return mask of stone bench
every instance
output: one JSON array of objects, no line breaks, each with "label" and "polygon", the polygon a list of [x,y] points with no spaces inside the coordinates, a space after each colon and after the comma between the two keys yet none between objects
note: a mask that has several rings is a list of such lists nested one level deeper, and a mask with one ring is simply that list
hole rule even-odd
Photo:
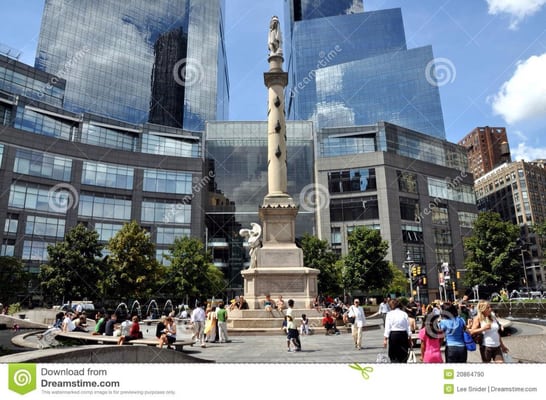
[{"label": "stone bench", "polygon": [[[135,339],[128,342],[126,343],[129,344],[136,345],[157,346],[159,340],[155,339]],[[183,346],[187,345],[192,346],[196,342],[192,340],[176,340],[175,342],[170,345],[170,346],[174,347],[176,351],[183,351]]]}]

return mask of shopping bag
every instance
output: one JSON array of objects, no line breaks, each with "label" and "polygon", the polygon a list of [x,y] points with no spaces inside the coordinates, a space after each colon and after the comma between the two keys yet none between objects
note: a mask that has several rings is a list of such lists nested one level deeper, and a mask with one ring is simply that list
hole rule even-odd
[{"label": "shopping bag", "polygon": [[505,352],[502,353],[503,357],[504,363],[513,363],[515,362],[511,355],[509,353]]},{"label": "shopping bag", "polygon": [[417,359],[416,355],[414,351],[410,349],[408,353],[408,356],[407,363],[417,363]]},{"label": "shopping bag", "polygon": [[390,360],[387,353],[378,353],[376,357],[376,363],[390,363]]}]

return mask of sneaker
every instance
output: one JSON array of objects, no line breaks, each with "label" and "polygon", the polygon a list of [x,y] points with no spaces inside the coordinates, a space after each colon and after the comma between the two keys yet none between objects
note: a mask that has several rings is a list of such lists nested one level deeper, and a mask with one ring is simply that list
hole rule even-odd
[{"label": "sneaker", "polygon": [[287,352],[292,352],[292,350],[290,349],[288,349]]}]

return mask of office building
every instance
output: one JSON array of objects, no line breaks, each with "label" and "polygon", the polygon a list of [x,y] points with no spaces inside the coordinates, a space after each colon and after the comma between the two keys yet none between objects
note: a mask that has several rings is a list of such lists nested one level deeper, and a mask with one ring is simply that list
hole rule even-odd
[{"label": "office building", "polygon": [[444,140],[445,132],[437,79],[435,74],[434,57],[431,46],[407,49],[401,9],[393,9],[363,12],[362,1],[346,2],[285,0],[286,15],[290,17],[286,24],[288,48],[285,54],[288,62],[289,84],[287,91],[288,115],[289,119],[314,121],[317,129],[329,127],[366,125],[385,121]]},{"label": "office building", "polygon": [[447,286],[441,279],[442,265],[447,265],[452,277],[463,268],[464,257],[463,238],[469,235],[474,221],[477,217],[472,175],[468,173],[465,149],[455,144],[388,123],[381,122],[374,125],[338,128],[323,128],[318,133],[319,150],[316,164],[319,192],[329,194],[329,203],[318,211],[321,238],[329,240],[334,249],[342,254],[347,254],[347,237],[355,226],[363,225],[380,230],[382,238],[389,242],[389,250],[386,258],[407,271],[408,261],[420,267],[421,280],[416,279],[415,296],[426,302],[445,296],[449,299],[462,295],[460,282],[452,280]]},{"label": "office building", "polygon": [[199,189],[210,179],[203,175],[204,170],[202,133],[148,123],[139,125],[126,123],[87,113],[73,113],[62,108],[67,82],[52,75],[35,69],[10,58],[0,55],[0,179],[3,190],[0,196],[1,255],[19,257],[30,272],[37,273],[40,265],[47,261],[47,246],[63,240],[66,233],[79,222],[99,232],[99,241],[104,244],[127,222],[134,220],[150,232],[152,240],[156,245],[158,261],[167,262],[162,258],[176,237],[187,236],[204,237],[203,216],[204,192]]},{"label": "office building", "polygon": [[533,288],[544,290],[544,284],[546,276],[543,264],[544,256],[544,242],[530,228],[534,225],[544,223],[546,219],[546,172],[544,160],[538,160],[531,162],[519,161],[502,164],[475,180],[476,199],[479,211],[493,211],[499,213],[502,220],[516,224],[520,226],[520,235],[523,245],[521,252],[522,263],[525,268],[528,285]]},{"label": "office building", "polygon": [[507,162],[511,162],[511,157],[506,130],[504,127],[492,127],[487,126],[483,127],[478,127],[474,129],[457,143],[466,148],[468,153],[468,157],[469,169],[476,179],[491,171],[499,165]]},{"label": "office building", "polygon": [[[242,293],[243,282],[239,271],[249,267],[248,243],[239,234],[240,228],[250,228],[250,222],[261,224],[258,214],[258,209],[268,191],[267,168],[267,121],[245,122],[210,122],[206,124],[206,154],[208,169],[206,175],[212,177],[209,184],[205,209],[207,245],[213,255],[215,265],[223,270],[228,280],[228,297]],[[308,121],[287,121],[287,147],[288,177],[287,191],[299,205],[303,203],[302,199],[314,189],[314,140],[312,123]],[[305,233],[316,234],[314,208],[300,207],[296,219],[296,237],[300,238]]]},{"label": "office building", "polygon": [[99,7],[95,2],[59,0],[46,0],[35,65],[39,69],[66,80],[64,109],[78,113],[86,112],[134,124],[154,123],[176,127],[191,131],[202,131],[206,120],[224,120],[228,117],[229,93],[224,38],[224,0],[164,0],[150,1],[142,0],[127,2],[108,0],[101,2]]}]

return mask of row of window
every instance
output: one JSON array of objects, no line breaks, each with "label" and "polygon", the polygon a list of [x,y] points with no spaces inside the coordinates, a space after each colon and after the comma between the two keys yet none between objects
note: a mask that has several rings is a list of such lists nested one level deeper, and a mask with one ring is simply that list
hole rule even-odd
[{"label": "row of window", "polygon": [[[13,172],[28,175],[48,178],[65,182],[70,182],[72,173],[72,160],[69,158],[26,149],[17,149]],[[121,189],[132,190],[134,183],[134,168],[124,166],[91,161],[83,161],[81,183],[88,185]],[[163,170],[145,169],[143,175],[143,190],[148,192],[182,194],[192,194],[192,173]],[[3,151],[3,145],[0,150],[0,158]]]},{"label": "row of window", "polygon": [[138,132],[132,132],[122,129],[108,128],[87,122],[83,123],[80,131],[80,122],[58,116],[47,115],[27,107],[18,107],[14,124],[15,128],[42,135],[104,147],[134,152],[139,151],[139,144],[141,153],[170,156],[198,158],[201,154],[200,140],[193,139],[166,137],[150,133],[142,133],[142,139],[140,144]]},{"label": "row of window", "polygon": [[[78,215],[95,219],[130,220],[131,216],[132,200],[118,196],[106,196],[102,194],[83,192],[79,195],[68,187],[55,187],[48,189],[42,187],[20,184],[12,184],[9,197],[9,207],[23,209],[41,211],[52,213],[63,214],[72,208],[78,207]],[[181,202],[177,203],[170,200],[157,200],[145,199],[142,203],[141,220],[145,222],[180,224],[191,224],[191,204]]]}]

